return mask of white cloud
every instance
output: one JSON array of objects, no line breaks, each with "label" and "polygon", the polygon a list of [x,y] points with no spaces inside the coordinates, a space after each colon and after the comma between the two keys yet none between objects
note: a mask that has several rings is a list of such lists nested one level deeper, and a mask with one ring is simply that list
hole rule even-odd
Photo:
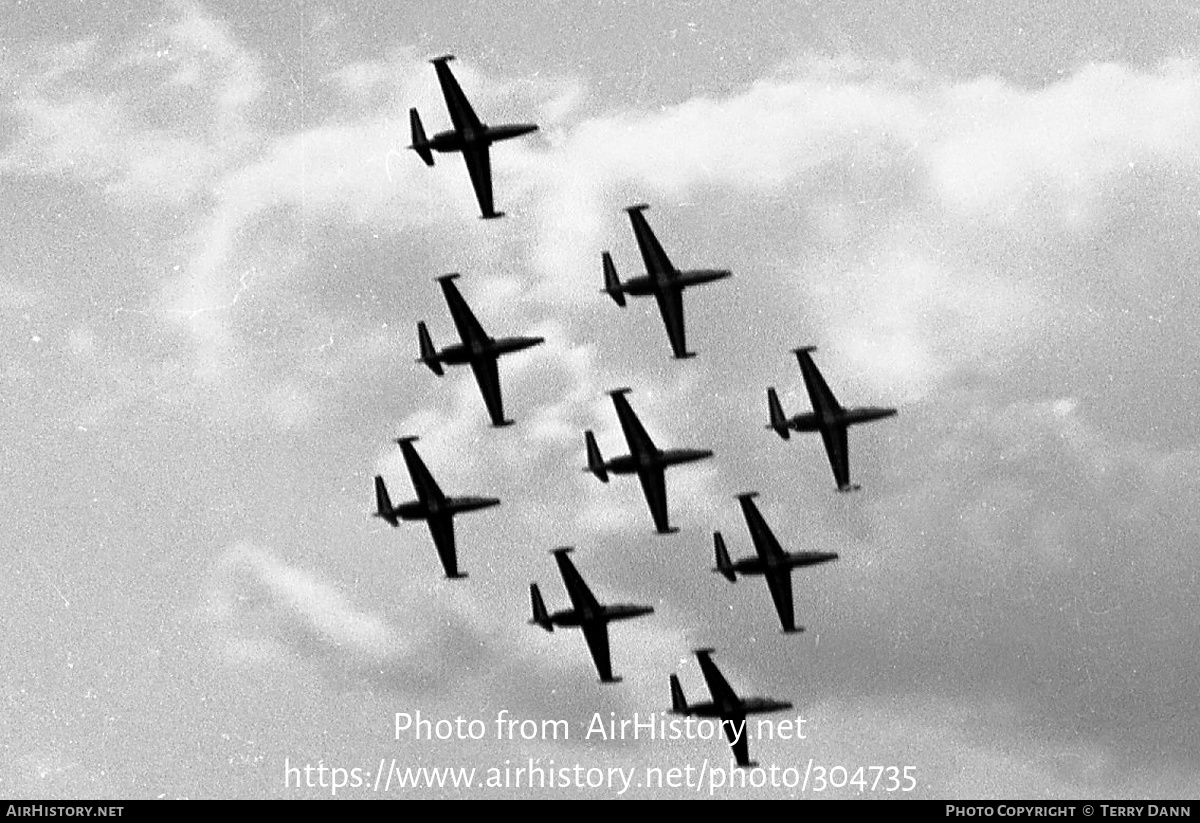
[{"label": "white cloud", "polygon": [[201,617],[214,628],[228,660],[237,663],[273,665],[311,640],[319,643],[319,653],[355,666],[378,665],[393,656],[407,653],[403,638],[396,636],[381,617],[357,611],[338,590],[313,573],[290,566],[264,550],[245,545],[235,545],[219,560],[201,608]]}]

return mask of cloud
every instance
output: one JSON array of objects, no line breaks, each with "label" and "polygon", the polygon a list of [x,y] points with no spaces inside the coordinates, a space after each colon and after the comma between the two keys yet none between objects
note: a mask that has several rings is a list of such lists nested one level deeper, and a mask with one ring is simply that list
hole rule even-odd
[{"label": "cloud", "polygon": [[333,688],[347,690],[365,687],[402,695],[441,695],[450,690],[454,681],[496,652],[463,654],[462,649],[480,648],[478,619],[471,619],[467,600],[456,598],[447,605],[415,595],[422,585],[402,585],[397,592],[404,604],[397,624],[392,616],[358,610],[338,587],[314,573],[288,564],[268,551],[239,543],[225,552],[209,576],[196,617],[210,632],[216,657],[232,673],[274,677],[281,669],[303,677],[316,676]]},{"label": "cloud", "polygon": [[263,87],[258,60],[236,46],[226,25],[206,16],[194,3],[176,3],[173,22],[159,35],[151,35],[114,57],[105,45],[91,39],[49,48],[16,66],[13,111],[20,126],[19,137],[0,161],[0,172],[27,175],[60,175],[99,183],[124,206],[138,209],[158,206],[188,208],[227,165],[257,142],[256,130],[246,115]]},{"label": "cloud", "polygon": [[965,217],[1026,221],[1029,209],[1070,224],[1087,222],[1111,191],[1112,179],[1141,164],[1193,167],[1200,161],[1196,64],[1183,60],[1167,62],[1158,73],[1146,73],[1111,64],[1091,64],[1064,81],[1030,93],[987,78],[958,86],[946,92],[946,109],[952,120],[929,152],[927,161],[934,188],[943,205]]},{"label": "cloud", "polygon": [[380,618],[356,611],[338,590],[312,574],[287,565],[269,553],[246,545],[238,545],[230,549],[217,564],[202,613],[229,641],[242,640],[236,644],[241,651],[272,648],[282,652],[302,646],[305,638],[318,654],[337,656],[360,665],[380,662],[394,652],[403,652],[403,646]]},{"label": "cloud", "polygon": [[[1077,325],[1077,293],[1062,289],[1053,247],[1067,234],[1102,234],[1133,172],[1195,176],[1200,115],[1198,71],[1194,62],[1174,61],[1153,73],[1112,65],[1094,65],[1043,90],[1023,89],[993,78],[956,83],[931,75],[895,73],[893,66],[834,65],[815,77],[810,71],[764,80],[726,99],[692,101],[660,111],[631,112],[583,120],[547,160],[534,262],[543,279],[538,294],[562,311],[593,311],[576,296],[598,287],[598,253],[624,232],[616,206],[639,200],[705,205],[703,219],[726,245],[748,228],[751,237],[736,243],[735,276],[764,264],[756,248],[771,249],[780,275],[794,285],[791,295],[815,330],[808,338],[838,340],[874,383],[914,398],[965,367],[978,369],[997,356],[1008,357],[1047,323]],[[707,264],[677,233],[663,243],[681,267]],[[792,217],[799,202],[798,240],[772,243],[772,225]],[[763,319],[769,327],[791,325],[776,310]],[[729,208],[743,212],[740,220],[730,219]]]},{"label": "cloud", "polygon": [[[1145,402],[1130,386],[1113,388],[1096,345],[1095,311],[1111,318],[1143,298],[1132,279],[1072,275],[1141,236],[1139,224],[1119,217],[1146,204],[1163,212],[1168,243],[1138,244],[1139,268],[1172,285],[1197,218],[1185,199],[1155,203],[1151,180],[1196,177],[1197,67],[1173,62],[1155,73],[1114,66],[1093,66],[1044,90],[1020,89],[993,79],[959,83],[913,72],[893,81],[879,65],[766,81],[733,98],[582,120],[552,152],[535,198],[541,204],[532,260],[543,278],[533,297],[571,316],[565,327],[576,340],[597,340],[594,364],[574,371],[574,386],[593,390],[591,418],[603,414],[606,367],[662,404],[634,403],[653,431],[671,431],[673,418],[713,406],[713,385],[737,397],[784,380],[799,392],[799,376],[758,355],[762,347],[820,342],[822,367],[842,399],[900,404],[901,418],[851,438],[856,472],[869,474],[870,497],[829,503],[807,492],[809,474],[825,489],[829,482],[818,444],[803,442],[770,451],[746,435],[739,402],[698,420],[686,439],[734,456],[705,482],[716,484],[738,469],[765,485],[787,477],[777,495],[800,506],[772,514],[776,531],[816,545],[847,543],[841,567],[824,576],[808,610],[838,658],[820,681],[863,693],[930,688],[961,705],[979,690],[1023,708],[1021,739],[1075,734],[1115,763],[1159,753],[1166,764],[1189,753],[1188,734],[1164,726],[1197,674],[1186,661],[1192,627],[1176,607],[1156,614],[1139,605],[1147,598],[1177,601],[1195,570],[1178,552],[1195,525],[1177,513],[1168,531],[1131,512],[1171,509],[1161,490],[1186,479],[1147,481],[1192,459],[1146,430],[1132,440],[1108,427],[1122,405]],[[705,265],[723,245],[737,248],[735,307],[766,303],[721,329],[695,321],[707,352],[691,385],[653,367],[641,345],[611,339],[611,327],[634,320],[578,298],[598,288],[598,251],[626,232],[616,194],[675,204],[655,211],[658,234],[679,265]],[[616,508],[612,488],[570,485],[578,507],[549,493],[536,496],[547,520],[573,510],[579,530],[605,547],[622,526],[645,516],[636,493]],[[756,112],[750,150],[724,138],[742,110]],[[776,233],[782,203],[799,198],[797,239]],[[560,402],[555,430],[580,430],[597,422]],[[1066,393],[1053,350],[1062,343],[1080,354]],[[1128,689],[1149,689],[1163,702],[1141,712],[1127,704]],[[678,585],[679,565],[647,576],[691,595],[708,589]],[[1006,781],[1028,782],[1039,768],[1015,761]],[[691,317],[718,292],[689,292]],[[1074,778],[1048,782],[1040,791],[1070,794]],[[695,511],[723,512],[713,489]],[[763,658],[760,664],[784,679],[794,668]],[[1152,658],[1167,667],[1170,677],[1147,680]],[[1098,705],[1081,713],[1067,706],[1083,694]],[[745,630],[723,629],[720,641],[742,643]],[[472,471],[510,465],[471,457]],[[694,617],[711,622],[716,611],[697,602]],[[877,688],[861,666],[889,672]],[[1154,561],[1139,561],[1146,540],[1155,544]],[[622,439],[610,428],[599,432],[610,447]],[[661,334],[652,312],[636,321]],[[801,339],[780,341],[781,330],[796,329]],[[979,763],[1000,756],[983,745]],[[564,448],[562,466],[580,462]],[[689,203],[707,204],[701,221]],[[1173,344],[1154,351],[1175,359]]]},{"label": "cloud", "polygon": [[[670,200],[703,209],[716,237],[749,220],[750,233],[767,231],[781,203],[799,204],[800,231],[813,245],[787,241],[772,262],[792,287],[801,318],[816,321],[811,342],[842,341],[850,361],[877,387],[917,398],[962,368],[1014,353],[1036,325],[1060,321],[1071,312],[1045,270],[1050,233],[1095,229],[1130,170],[1163,168],[1186,174],[1197,165],[1196,66],[1173,60],[1156,73],[1098,64],[1039,91],[988,78],[957,82],[896,64],[848,60],[804,61],[727,96],[692,100],[659,110],[594,111],[571,79],[522,86],[458,68],[481,107],[518,92],[552,96],[557,126],[552,138],[513,142],[496,149],[497,186],[538,217],[532,234],[510,219],[511,236],[500,242],[457,219],[475,210],[461,175],[428,171],[396,148],[406,128],[401,102],[441,106],[427,67],[403,49],[387,60],[354,64],[321,77],[322,98],[337,111],[292,133],[266,134],[252,115],[264,98],[265,74],[252,50],[195,6],[179,6],[162,42],[133,48],[110,68],[158,79],[161,89],[184,88],[210,102],[203,129],[182,131],[183,111],[167,96],[159,124],[133,96],[112,102],[81,83],[78,73],[105,66],[92,43],[64,47],[19,98],[50,112],[63,96],[73,101],[56,117],[79,120],[74,128],[46,124],[26,111],[26,139],[8,156],[8,167],[97,176],[144,198],[165,190],[208,192],[179,248],[188,260],[179,275],[163,283],[156,310],[193,337],[197,377],[210,383],[243,378],[246,362],[263,356],[249,336],[263,309],[329,322],[295,298],[320,282],[318,248],[335,225],[350,228],[349,236],[450,231],[441,244],[464,243],[491,265],[524,258],[537,274],[535,283],[507,271],[511,302],[542,317],[572,314],[566,333],[574,340],[595,339],[617,316],[577,297],[598,288],[598,252],[626,233],[618,207],[634,199],[664,203],[652,218],[680,266],[707,264],[674,228]],[[753,244],[724,261],[749,274],[761,262]],[[84,160],[52,137],[83,134],[80,145],[101,147]],[[768,326],[785,319],[781,302],[761,319]],[[983,240],[996,249],[991,258],[977,256],[971,245]],[[628,249],[616,252],[621,269],[630,269]],[[267,392],[291,392],[287,376]],[[135,147],[114,153],[102,148],[111,143]]]}]

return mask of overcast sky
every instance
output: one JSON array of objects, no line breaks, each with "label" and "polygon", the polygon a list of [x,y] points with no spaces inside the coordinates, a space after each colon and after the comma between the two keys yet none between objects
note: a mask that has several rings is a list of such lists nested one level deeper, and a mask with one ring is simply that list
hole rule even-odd
[{"label": "overcast sky", "polygon": [[[668,674],[678,673],[690,700],[708,697],[690,648],[708,646],[738,693],[792,700],[808,739],[749,743],[763,766],[913,766],[917,797],[1194,797],[1200,794],[1200,357],[1200,5],[1194,2],[951,0],[714,3],[680,2],[312,3],[265,12],[232,2],[16,3],[0,41],[0,415],[3,612],[0,795],[36,797],[324,797],[329,790],[285,787],[285,762],[376,770],[379,765],[497,768],[527,764],[636,769],[728,764],[724,741],[582,740],[593,712],[622,719],[669,709]],[[450,124],[429,58],[445,53],[484,122],[539,122],[542,131],[492,150],[498,221],[481,221],[461,159],[445,155],[429,170],[410,152],[406,108],[418,106],[429,132]],[[433,277],[451,271],[491,334],[544,334],[546,344],[501,362],[510,429],[492,430],[468,369],[438,379],[415,362],[419,319],[444,346],[455,332]],[[691,361],[674,361],[652,300],[619,309],[599,292],[603,249],[626,277],[642,267],[623,207],[639,201],[676,266],[732,268],[735,278],[686,293]],[[898,417],[850,432],[851,469],[862,492],[839,496],[815,434],[781,441],[766,429],[765,387],[776,386],[790,415],[809,408],[792,348],[807,344],[841,402],[899,407]],[[606,390],[623,385],[658,446],[712,448],[716,458],[668,474],[674,536],[655,536],[637,483],[586,476],[582,431],[593,427],[606,456],[626,451]],[[456,520],[463,581],[444,581],[427,529],[373,520],[372,475],[384,474],[397,500],[412,494],[394,437],[410,433],[446,492],[500,496],[503,506]],[[840,552],[840,562],[794,573],[799,636],[782,636],[764,582],[711,575],[712,530],[721,528],[737,556],[752,550],[734,495],[751,489],[785,549]],[[528,583],[538,581],[552,610],[568,603],[549,549],[565,543],[601,601],[653,604],[655,615],[610,627],[617,686],[600,685],[579,632],[529,627]],[[488,722],[482,741],[395,740],[395,713]],[[519,718],[569,720],[570,741],[497,741],[491,723],[502,709]],[[717,791],[720,797],[800,796],[783,788]],[[523,790],[417,791],[417,795],[528,795]],[[610,787],[534,795],[612,797]]]}]

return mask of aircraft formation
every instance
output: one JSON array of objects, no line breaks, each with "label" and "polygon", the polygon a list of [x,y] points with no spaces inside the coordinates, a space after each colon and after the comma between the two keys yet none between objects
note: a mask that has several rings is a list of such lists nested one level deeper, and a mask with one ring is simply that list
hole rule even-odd
[{"label": "aircraft formation", "polygon": [[[626,207],[646,273],[621,281],[610,251],[601,252],[603,292],[624,309],[628,297],[655,297],[674,359],[684,360],[697,356],[687,348],[683,303],[684,289],[732,277],[729,269],[677,270],[645,218],[646,203]],[[427,138],[417,109],[410,109],[411,149],[429,166],[434,166],[433,152],[463,154],[482,219],[498,219],[505,213],[495,210],[489,151],[491,144],[537,131],[536,124],[487,125],[480,121],[449,68],[451,54],[432,59],[453,127]],[[436,276],[460,341],[438,350],[424,320],[418,323],[419,362],[441,377],[446,366],[470,365],[493,428],[513,425],[504,412],[498,359],[543,343],[543,337],[491,337],[483,328],[455,284],[459,273]],[[584,432],[587,471],[606,484],[611,476],[637,475],[656,535],[677,534],[670,522],[665,469],[714,457],[714,451],[704,448],[658,448],[626,399],[633,389],[625,387],[609,391],[629,452],[605,460],[591,430]],[[848,427],[897,415],[896,408],[841,406],[812,359],[813,345],[794,349],[812,409],[787,418],[774,386],[767,389],[768,428],[787,441],[792,433],[819,433],[839,492],[860,490],[851,480],[848,441]],[[713,531],[715,565],[711,570],[733,583],[739,575],[764,577],[784,635],[804,632],[796,623],[792,575],[795,569],[836,561],[840,555],[830,551],[785,551],[754,502],[759,492],[751,491],[736,495],[756,554],[732,560],[721,531]],[[500,499],[478,496],[446,496],[415,448],[416,435],[397,438],[417,500],[394,504],[383,477],[375,476],[376,508],[372,515],[397,528],[401,521],[425,520],[446,578],[463,579],[453,525],[453,516],[499,506]],[[551,633],[556,628],[580,628],[601,683],[619,683],[613,672],[608,624],[654,614],[653,606],[600,603],[571,561],[572,546],[551,550],[570,601],[570,609],[549,612],[537,582],[530,583],[531,624]],[[737,733],[749,714],[790,710],[792,703],[765,697],[739,697],[712,660],[713,648],[694,649],[711,701],[688,704],[677,674],[670,674],[671,713],[721,720],[738,766],[751,767],[746,735]]]}]

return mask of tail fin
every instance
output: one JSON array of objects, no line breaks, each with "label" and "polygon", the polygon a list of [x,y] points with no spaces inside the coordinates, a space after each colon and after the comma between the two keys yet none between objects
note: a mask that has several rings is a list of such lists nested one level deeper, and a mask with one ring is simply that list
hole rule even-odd
[{"label": "tail fin", "polygon": [[610,253],[606,251],[602,253],[602,257],[604,276],[605,291],[619,307],[625,307],[626,303],[625,295]]},{"label": "tail fin", "polygon": [[608,483],[608,475],[605,463],[603,459],[592,431],[585,431],[585,439],[587,450],[587,470],[593,474],[602,482]]},{"label": "tail fin", "polygon": [[418,324],[418,330],[420,354],[418,361],[425,364],[438,376],[442,376],[444,372],[425,322],[421,320]]},{"label": "tail fin", "polygon": [[398,526],[398,521],[385,484],[382,476],[376,475],[374,479],[377,505],[377,509],[373,516],[382,518],[392,526]]},{"label": "tail fin", "polygon": [[672,713],[679,714],[686,714],[690,711],[677,675],[672,674],[670,677],[670,684],[672,704]]},{"label": "tail fin", "polygon": [[731,582],[736,582],[736,574],[729,556],[723,536],[719,531],[714,531],[714,541],[716,562],[716,566],[712,571],[722,574],[725,578]]},{"label": "tail fin", "polygon": [[532,625],[537,625],[549,632],[553,632],[554,627],[551,621],[538,587],[536,583],[530,585],[530,591],[532,607],[532,619],[528,622]]},{"label": "tail fin", "polygon": [[418,154],[427,166],[432,167],[435,162],[421,122],[417,109],[410,108],[410,124],[412,136],[412,144],[408,147]]},{"label": "tail fin", "polygon": [[789,440],[789,430],[783,410],[775,389],[771,386],[767,391],[770,419],[769,428],[773,429],[783,440]]}]

